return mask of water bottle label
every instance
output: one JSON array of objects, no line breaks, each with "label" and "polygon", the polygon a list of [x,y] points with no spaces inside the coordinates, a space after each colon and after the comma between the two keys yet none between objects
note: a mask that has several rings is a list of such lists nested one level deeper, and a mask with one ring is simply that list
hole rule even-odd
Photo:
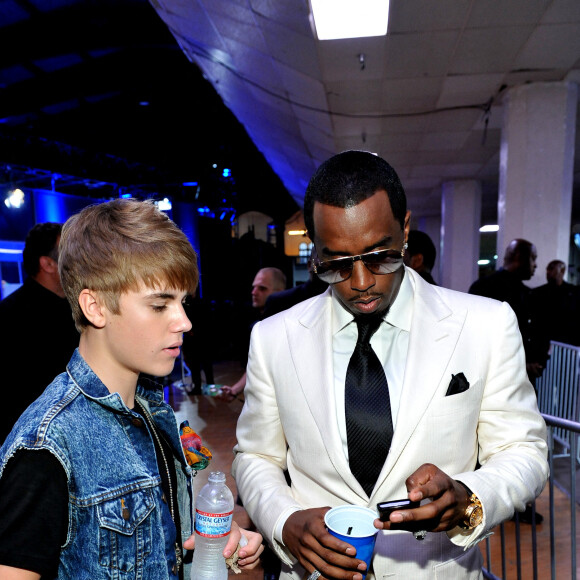
[{"label": "water bottle label", "polygon": [[195,526],[196,533],[204,537],[213,538],[225,537],[230,533],[233,515],[233,511],[221,514],[213,514],[204,512],[196,509]]}]

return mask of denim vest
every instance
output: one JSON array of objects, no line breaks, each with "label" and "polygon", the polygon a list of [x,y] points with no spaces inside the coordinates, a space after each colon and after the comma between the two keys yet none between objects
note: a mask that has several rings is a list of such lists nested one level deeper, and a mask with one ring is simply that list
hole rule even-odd
[{"label": "denim vest", "polygon": [[[47,449],[60,461],[67,475],[69,498],[69,519],[66,543],[61,549],[58,578],[81,580],[151,580],[176,579],[175,528],[161,486],[153,440],[142,420],[125,405],[118,393],[111,394],[76,349],[67,368],[67,372],[58,376],[20,418],[0,450],[0,477],[9,458],[19,449]],[[146,389],[140,384],[137,388],[138,401],[150,412],[156,425],[173,447],[178,484],[178,500],[183,542],[193,533],[191,470],[184,458],[173,410],[164,402],[162,390]],[[191,565],[185,565],[184,578],[189,579]]]}]

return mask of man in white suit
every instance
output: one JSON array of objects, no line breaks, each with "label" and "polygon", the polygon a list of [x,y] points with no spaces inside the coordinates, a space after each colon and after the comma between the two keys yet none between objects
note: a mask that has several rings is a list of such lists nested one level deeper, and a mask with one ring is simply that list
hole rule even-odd
[{"label": "man in white suit", "polygon": [[[380,530],[367,580],[390,578],[481,579],[481,553],[475,545],[495,526],[540,494],[547,479],[545,425],[537,409],[535,394],[527,378],[521,337],[513,311],[504,303],[432,286],[401,263],[411,218],[397,173],[384,160],[367,152],[349,151],[330,158],[315,173],[305,194],[305,222],[319,256],[315,271],[331,285],[328,291],[260,323],[253,329],[247,373],[246,400],[238,425],[233,471],[241,497],[253,522],[269,540],[283,562],[281,579],[319,578],[361,580],[367,567],[352,547],[328,534],[322,518],[329,507],[347,504],[375,507],[377,502],[405,498],[421,501],[420,507],[394,512],[388,522],[374,521]],[[369,345],[383,367],[387,401],[379,427],[389,425],[384,434],[371,437],[370,447],[387,440],[387,451],[369,485],[367,474],[353,467],[367,446],[354,447],[350,429],[352,399],[348,393],[359,323],[379,320]],[[410,531],[427,530],[424,540],[419,542]],[[371,407],[368,423],[378,423]],[[283,476],[287,467],[291,484]]]}]

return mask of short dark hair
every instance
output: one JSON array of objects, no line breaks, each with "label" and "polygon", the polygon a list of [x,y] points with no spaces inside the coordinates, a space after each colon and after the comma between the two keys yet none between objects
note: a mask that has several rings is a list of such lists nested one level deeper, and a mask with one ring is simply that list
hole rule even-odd
[{"label": "short dark hair", "polygon": [[433,268],[436,257],[436,249],[434,244],[430,237],[426,233],[419,230],[410,230],[407,240],[408,247],[407,252],[411,257],[417,254],[423,254],[423,263],[426,268],[430,270]]},{"label": "short dark hair", "polygon": [[533,243],[524,239],[516,238],[510,242],[506,249],[504,257],[504,266],[511,264],[519,260],[528,260],[531,254]]},{"label": "short dark hair", "polygon": [[357,205],[382,190],[386,191],[394,217],[403,229],[407,209],[405,192],[398,176],[394,169],[383,159],[371,153],[363,151],[346,151],[330,158],[321,165],[311,179],[305,193],[304,208],[304,218],[309,237],[313,241],[315,235],[313,217],[313,209],[316,202],[341,208],[349,208]]},{"label": "short dark hair", "polygon": [[28,233],[25,242],[25,246],[23,252],[23,267],[27,275],[31,277],[35,276],[40,271],[39,259],[43,256],[49,256],[58,262],[58,251],[57,242],[62,230],[62,224],[49,222],[36,224]]}]

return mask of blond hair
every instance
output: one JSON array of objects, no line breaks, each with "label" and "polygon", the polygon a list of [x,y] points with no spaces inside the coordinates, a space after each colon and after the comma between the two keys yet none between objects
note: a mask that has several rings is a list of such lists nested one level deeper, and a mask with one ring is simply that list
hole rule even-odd
[{"label": "blond hair", "polygon": [[62,230],[59,248],[59,270],[62,286],[72,309],[76,327],[81,333],[89,324],[79,305],[78,298],[83,289],[98,291],[111,313],[119,314],[119,298],[123,293],[138,289],[142,282],[148,287],[167,286],[194,294],[198,281],[197,257],[187,237],[167,215],[157,209],[153,202],[147,202],[130,199],[118,199],[112,201],[87,207],[67,220]]}]

